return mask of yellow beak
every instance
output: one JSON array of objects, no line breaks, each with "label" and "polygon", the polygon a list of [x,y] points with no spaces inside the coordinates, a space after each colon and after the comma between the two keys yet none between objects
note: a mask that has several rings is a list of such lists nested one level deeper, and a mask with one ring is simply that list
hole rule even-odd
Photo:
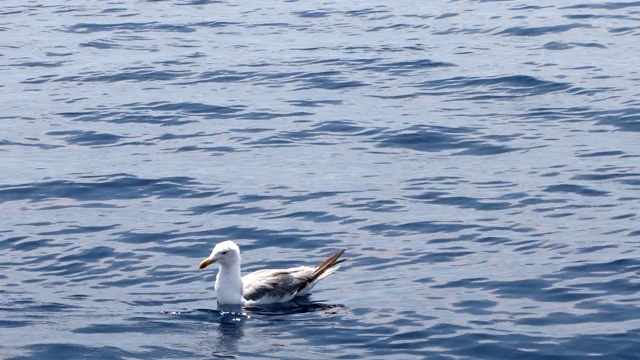
[{"label": "yellow beak", "polygon": [[215,260],[212,260],[208,258],[207,258],[200,262],[199,269],[201,270],[205,268],[211,264],[215,262]]}]

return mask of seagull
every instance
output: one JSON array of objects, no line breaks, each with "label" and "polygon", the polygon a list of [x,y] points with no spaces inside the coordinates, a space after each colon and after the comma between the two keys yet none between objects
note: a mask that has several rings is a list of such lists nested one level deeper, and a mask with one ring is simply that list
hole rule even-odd
[{"label": "seagull", "polygon": [[251,305],[270,304],[291,301],[294,297],[307,295],[318,281],[338,270],[339,264],[345,260],[338,260],[345,250],[341,250],[324,260],[314,267],[302,266],[285,269],[269,269],[261,270],[242,276],[240,264],[241,260],[239,247],[231,239],[215,245],[210,255],[199,264],[200,271],[215,262],[220,265],[215,284],[218,304]]}]

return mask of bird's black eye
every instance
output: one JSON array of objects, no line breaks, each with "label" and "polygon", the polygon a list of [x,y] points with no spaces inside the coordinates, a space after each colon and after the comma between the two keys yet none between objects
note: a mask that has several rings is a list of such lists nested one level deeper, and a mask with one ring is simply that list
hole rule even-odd
[{"label": "bird's black eye", "polygon": [[222,254],[224,254],[222,255],[227,254],[228,251],[223,251]]}]

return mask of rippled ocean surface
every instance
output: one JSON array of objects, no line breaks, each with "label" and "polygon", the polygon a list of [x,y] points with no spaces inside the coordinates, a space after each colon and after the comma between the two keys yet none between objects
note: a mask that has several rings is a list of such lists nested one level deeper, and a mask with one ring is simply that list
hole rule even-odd
[{"label": "rippled ocean surface", "polygon": [[[0,6],[0,359],[201,359],[206,358],[339,359],[635,359],[640,352],[640,1],[401,1],[392,3],[304,1],[100,1],[32,2],[7,0]],[[229,238],[242,246],[244,271],[314,263],[343,247],[350,261],[316,287],[313,296],[283,305],[258,308],[217,309],[213,285],[216,269],[197,270],[215,243]]]}]

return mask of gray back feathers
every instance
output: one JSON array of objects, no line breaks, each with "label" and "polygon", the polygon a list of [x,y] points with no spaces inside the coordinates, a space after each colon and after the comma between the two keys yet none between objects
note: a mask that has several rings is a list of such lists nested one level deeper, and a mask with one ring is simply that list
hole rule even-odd
[{"label": "gray back feathers", "polygon": [[254,272],[243,277],[243,296],[246,301],[257,301],[264,298],[283,299],[291,299],[311,285],[312,286],[327,273],[327,275],[335,270],[335,266],[345,260],[338,260],[345,250],[341,250],[320,263],[315,267],[302,266],[294,268],[275,270],[262,270]]}]

